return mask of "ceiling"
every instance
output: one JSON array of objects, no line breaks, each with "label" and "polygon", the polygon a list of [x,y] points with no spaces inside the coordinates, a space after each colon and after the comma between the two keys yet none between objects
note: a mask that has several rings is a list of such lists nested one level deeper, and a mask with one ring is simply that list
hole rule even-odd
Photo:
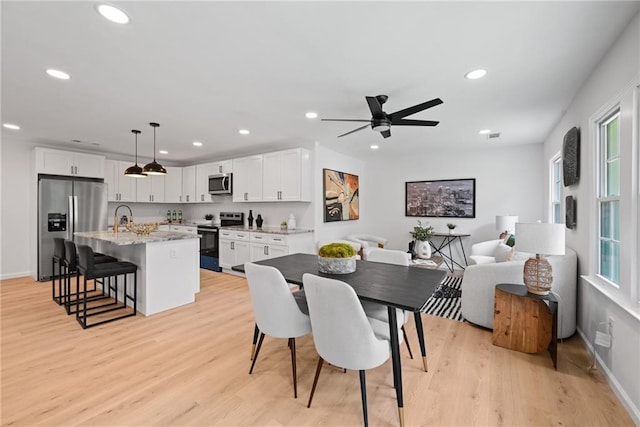
[{"label": "ceiling", "polygon": [[[2,128],[3,141],[36,143],[80,150],[99,151],[121,157],[134,155],[133,129],[140,129],[139,156],[149,158],[153,153],[153,132],[148,122],[158,122],[157,149],[166,149],[170,154],[156,156],[161,163],[181,165],[316,143],[353,156],[381,156],[439,147],[463,148],[543,142],[593,69],[639,9],[640,2],[587,1],[545,2],[113,2],[131,17],[129,25],[109,23],[96,12],[96,2],[1,2],[2,81],[2,122],[20,125],[19,132]],[[336,137],[361,125],[305,119],[306,111],[316,111],[321,118],[371,118],[364,96],[389,95],[383,110],[389,113],[438,97],[445,103],[409,118],[441,121],[437,127],[392,127],[392,137],[385,139],[369,128],[342,138]],[[69,72],[71,80],[55,80],[44,73],[48,67]],[[468,81],[463,74],[477,68],[488,69],[486,78]],[[487,128],[500,133],[500,138],[489,140],[477,131]],[[250,129],[250,135],[239,135],[238,129]],[[205,144],[198,149],[191,144],[197,140]],[[372,143],[381,146],[375,152],[369,148]]]}]

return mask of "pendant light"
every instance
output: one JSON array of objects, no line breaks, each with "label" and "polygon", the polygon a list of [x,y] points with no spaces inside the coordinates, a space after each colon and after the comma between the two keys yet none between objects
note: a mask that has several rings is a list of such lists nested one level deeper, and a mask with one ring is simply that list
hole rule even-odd
[{"label": "pendant light", "polygon": [[124,175],[128,177],[139,178],[147,178],[147,175],[143,173],[143,169],[137,163],[137,136],[142,132],[138,130],[132,130],[131,132],[135,134],[135,165],[128,168],[125,170]]},{"label": "pendant light", "polygon": [[143,169],[143,173],[150,175],[166,175],[166,170],[163,166],[156,162],[155,154],[156,150],[156,129],[160,124],[152,122],[148,124],[153,127],[154,131],[154,157],[152,162],[145,165]]}]

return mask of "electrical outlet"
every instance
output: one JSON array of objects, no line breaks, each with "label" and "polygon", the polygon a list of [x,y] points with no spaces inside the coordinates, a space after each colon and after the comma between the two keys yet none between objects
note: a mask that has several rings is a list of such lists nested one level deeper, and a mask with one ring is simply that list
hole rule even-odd
[{"label": "electrical outlet", "polygon": [[609,316],[608,321],[608,334],[612,336],[613,334],[614,318],[611,316]]}]

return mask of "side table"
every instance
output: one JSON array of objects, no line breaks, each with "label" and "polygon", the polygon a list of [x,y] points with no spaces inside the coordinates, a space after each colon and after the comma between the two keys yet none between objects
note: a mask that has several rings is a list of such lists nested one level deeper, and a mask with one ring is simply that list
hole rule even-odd
[{"label": "side table", "polygon": [[494,345],[527,353],[536,353],[547,349],[552,359],[554,367],[557,371],[557,324],[558,302],[554,294],[540,295],[529,293],[524,285],[512,284],[497,284],[495,290],[495,300],[492,342]]}]

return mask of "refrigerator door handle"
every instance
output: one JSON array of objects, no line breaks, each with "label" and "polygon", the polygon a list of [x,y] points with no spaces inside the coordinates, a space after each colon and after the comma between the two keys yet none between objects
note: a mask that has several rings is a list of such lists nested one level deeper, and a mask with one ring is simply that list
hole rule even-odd
[{"label": "refrigerator door handle", "polygon": [[73,215],[72,213],[73,221],[73,225],[71,233],[71,237],[70,240],[74,240],[74,236],[73,234],[76,230],[78,227],[78,198],[77,196],[73,196]]},{"label": "refrigerator door handle", "polygon": [[67,237],[66,235],[67,240],[72,240],[72,236],[73,220],[74,216],[73,215],[73,209],[74,205],[73,200],[73,196],[68,196],[68,206],[67,227],[66,226],[67,233]]}]

